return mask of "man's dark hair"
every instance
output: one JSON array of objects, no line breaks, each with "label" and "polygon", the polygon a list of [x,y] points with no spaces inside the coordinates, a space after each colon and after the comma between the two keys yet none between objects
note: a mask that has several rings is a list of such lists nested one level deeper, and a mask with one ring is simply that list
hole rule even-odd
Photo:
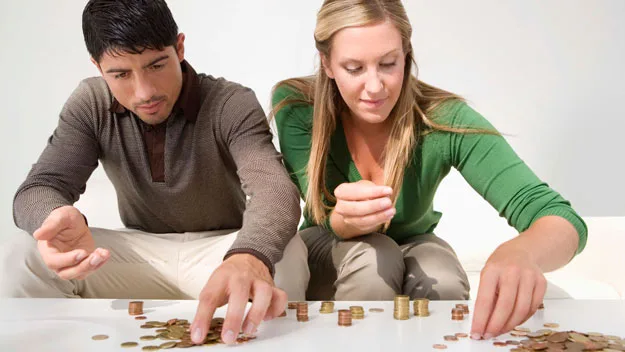
[{"label": "man's dark hair", "polygon": [[147,49],[162,50],[168,46],[175,46],[177,41],[178,28],[168,7],[164,0],[89,0],[83,11],[82,23],[85,42],[90,55],[98,63],[104,53],[117,54],[127,53],[138,54]]}]

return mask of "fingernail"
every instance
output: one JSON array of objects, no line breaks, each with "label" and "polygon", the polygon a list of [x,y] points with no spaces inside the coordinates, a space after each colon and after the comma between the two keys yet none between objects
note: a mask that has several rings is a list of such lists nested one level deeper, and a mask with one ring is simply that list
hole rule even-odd
[{"label": "fingernail", "polygon": [[87,255],[83,252],[81,252],[76,255],[75,261],[78,262],[82,261],[86,256]]},{"label": "fingernail", "polygon": [[202,333],[200,328],[195,328],[193,331],[192,338],[193,342],[198,343],[199,343],[203,342]]},{"label": "fingernail", "polygon": [[387,214],[390,218],[390,216],[394,216],[396,212],[395,208],[391,208],[393,209],[389,209],[387,212]]},{"label": "fingernail", "polygon": [[224,338],[224,342],[228,344],[231,344],[235,342],[235,335],[233,331],[231,330],[229,330],[225,333]]},{"label": "fingernail", "polygon": [[385,208],[391,206],[392,204],[391,200],[387,198],[383,198],[385,199],[380,200],[380,206],[381,208]]},{"label": "fingernail", "polygon": [[481,335],[478,333],[472,333],[471,335],[471,339],[475,340],[479,340],[481,339]]},{"label": "fingernail", "polygon": [[244,329],[244,333],[249,335],[254,334],[256,330],[255,325],[254,323],[250,322],[249,321],[246,325],[246,326]]},{"label": "fingernail", "polygon": [[389,195],[392,194],[392,188],[390,187],[385,187],[384,189],[384,193],[389,194]]},{"label": "fingernail", "polygon": [[487,340],[491,340],[489,339],[493,338],[493,335],[489,333],[487,333],[484,335],[484,339]]},{"label": "fingernail", "polygon": [[102,258],[98,255],[96,255],[90,260],[90,264],[93,266],[96,266],[102,262]]}]

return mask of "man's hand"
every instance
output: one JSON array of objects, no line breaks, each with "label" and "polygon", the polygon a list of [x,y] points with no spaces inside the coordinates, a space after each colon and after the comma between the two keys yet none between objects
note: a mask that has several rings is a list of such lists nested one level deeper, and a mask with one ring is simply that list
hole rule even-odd
[{"label": "man's hand", "polygon": [[74,206],[65,206],[53,210],[40,227],[33,234],[34,238],[38,241],[37,246],[45,264],[61,278],[65,280],[77,279],[82,280],[99,268],[111,257],[109,251],[101,248],[95,248],[94,240],[82,214]]},{"label": "man's hand", "polygon": [[542,271],[526,251],[520,249],[514,241],[509,241],[498,247],[489,258],[481,274],[479,289],[475,305],[471,333],[471,339],[489,339],[509,331],[522,323],[534,314],[542,302],[546,289],[547,283]]},{"label": "man's hand", "polygon": [[395,208],[393,208],[391,199],[392,189],[386,186],[379,186],[368,180],[362,180],[357,182],[340,184],[335,190],[334,194],[337,200],[336,205],[333,211],[333,216],[338,217],[337,222],[345,224],[339,227],[335,221],[331,222],[334,229],[340,233],[341,237],[350,238],[369,233],[375,231],[380,228],[383,224],[392,219],[396,212]]},{"label": "man's hand", "polygon": [[[227,302],[228,306],[221,337],[226,344],[233,344],[238,336],[242,325],[244,334],[253,334],[263,320],[270,320],[279,315],[284,311],[287,301],[287,294],[276,287],[267,267],[261,260],[250,254],[235,254],[225,260],[213,273],[200,294],[198,308],[190,330],[193,343],[198,344],[202,343],[208,332],[215,310]],[[251,297],[252,305],[243,323],[243,320],[247,302]]]}]

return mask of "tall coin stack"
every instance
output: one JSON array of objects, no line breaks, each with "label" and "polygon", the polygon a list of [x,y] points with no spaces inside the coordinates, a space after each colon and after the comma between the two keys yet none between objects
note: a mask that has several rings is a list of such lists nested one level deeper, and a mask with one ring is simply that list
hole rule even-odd
[{"label": "tall coin stack", "polygon": [[429,316],[429,300],[425,298],[420,298],[422,299],[415,299],[413,303],[414,312],[415,316],[421,317],[425,317]]},{"label": "tall coin stack", "polygon": [[142,315],[143,313],[143,301],[130,301],[129,304],[128,311],[129,315]]},{"label": "tall coin stack", "polygon": [[329,314],[334,312],[334,302],[329,301],[325,301],[321,303],[320,311],[319,312],[323,314]]},{"label": "tall coin stack", "polygon": [[309,320],[308,313],[308,303],[306,302],[298,302],[297,305],[296,309],[297,321],[302,322],[306,322]]},{"label": "tall coin stack", "polygon": [[466,304],[456,304],[456,308],[459,308],[463,310],[463,314],[469,314],[469,306]]},{"label": "tall coin stack", "polygon": [[397,320],[405,320],[409,319],[410,309],[409,302],[410,304],[410,297],[406,295],[396,295],[394,299],[394,318]]},{"label": "tall coin stack", "polygon": [[361,306],[350,306],[350,310],[352,319],[364,319],[364,308]]},{"label": "tall coin stack", "polygon": [[464,312],[462,308],[452,308],[452,320],[463,320],[464,318]]},{"label": "tall coin stack", "polygon": [[352,311],[343,309],[338,311],[338,325],[341,326],[351,326],[352,324],[352,317],[351,312]]}]

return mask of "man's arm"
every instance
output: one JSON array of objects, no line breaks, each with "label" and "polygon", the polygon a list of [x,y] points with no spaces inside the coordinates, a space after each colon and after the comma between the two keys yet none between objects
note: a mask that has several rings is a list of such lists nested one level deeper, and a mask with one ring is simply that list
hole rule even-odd
[{"label": "man's arm", "polygon": [[44,221],[54,209],[67,205],[72,205],[85,190],[86,183],[91,174],[98,164],[99,149],[93,126],[95,106],[91,98],[93,92],[84,80],[75,90],[65,104],[60,114],[59,123],[38,160],[33,166],[26,179],[19,187],[14,198],[13,209],[14,222],[20,228],[32,234]]},{"label": "man's arm", "polygon": [[274,265],[281,259],[283,250],[296,232],[301,214],[298,189],[291,181],[272,142],[272,137],[266,117],[253,92],[249,89],[237,89],[226,101],[223,107],[221,123],[223,135],[236,165],[238,174],[241,180],[243,190],[248,197],[242,227],[237,238],[226,257],[236,253],[249,253],[261,259],[269,268],[272,275]]}]

